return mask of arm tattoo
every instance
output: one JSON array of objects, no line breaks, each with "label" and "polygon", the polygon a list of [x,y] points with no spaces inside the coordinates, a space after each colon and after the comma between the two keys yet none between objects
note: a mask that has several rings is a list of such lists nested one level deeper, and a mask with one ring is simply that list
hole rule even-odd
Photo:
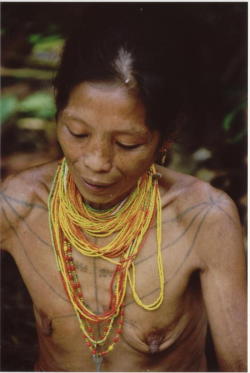
[{"label": "arm tattoo", "polygon": [[237,223],[233,217],[220,205],[221,201],[225,200],[225,197],[223,191],[218,197],[215,201],[212,196],[209,197],[211,206],[213,206],[220,210],[233,224],[237,226]]},{"label": "arm tattoo", "polygon": [[[16,209],[11,203],[6,196],[2,194],[4,200],[8,206],[10,210],[14,213],[14,215],[20,219],[20,221],[22,221],[28,229],[40,242],[49,247],[52,248],[52,246],[35,232],[34,231],[26,221],[23,217],[23,216],[20,215]],[[32,205],[32,203],[30,207],[33,206],[37,207],[36,205]]]},{"label": "arm tattoo", "polygon": [[48,208],[46,206],[39,204],[31,203],[18,199],[15,198],[8,195],[2,191],[0,191],[0,195],[6,200],[6,199],[17,203],[24,206],[30,207],[34,207],[39,208],[43,210],[48,211]]}]

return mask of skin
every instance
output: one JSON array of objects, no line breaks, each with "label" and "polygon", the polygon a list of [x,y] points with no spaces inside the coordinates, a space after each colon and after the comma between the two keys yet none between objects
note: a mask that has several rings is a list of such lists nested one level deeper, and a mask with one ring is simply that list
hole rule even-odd
[{"label": "skin", "polygon": [[[205,351],[205,339],[209,322],[219,365],[221,371],[246,371],[246,287],[245,264],[241,227],[235,205],[226,194],[195,178],[157,166],[157,172],[161,173],[159,184],[162,202],[162,250],[165,280],[164,301],[160,308],[152,312],[146,311],[135,303],[128,286],[125,301],[125,322],[123,332],[113,351],[106,355],[102,364],[102,371],[207,371]],[[160,137],[157,132],[150,132],[146,126],[144,108],[138,99],[123,87],[116,84],[84,83],[74,89],[67,106],[58,119],[58,137],[75,182],[84,198],[95,208],[106,208],[121,201],[133,188],[137,179],[146,171],[156,157]],[[56,265],[49,232],[47,199],[58,163],[54,162],[21,173],[8,178],[3,184],[1,195],[2,207],[2,247],[13,256],[32,298],[40,347],[40,354],[35,370],[48,371],[96,371],[91,355],[82,338],[79,326],[72,307],[66,296]],[[73,255],[86,302],[97,314],[107,308],[109,303],[109,287],[114,265],[108,262],[83,256],[74,250]],[[159,283],[156,259],[156,226],[152,226],[135,261],[137,292],[145,304],[153,302],[159,295]],[[113,237],[95,239],[96,244],[103,245]],[[98,187],[101,182],[107,185]]]}]

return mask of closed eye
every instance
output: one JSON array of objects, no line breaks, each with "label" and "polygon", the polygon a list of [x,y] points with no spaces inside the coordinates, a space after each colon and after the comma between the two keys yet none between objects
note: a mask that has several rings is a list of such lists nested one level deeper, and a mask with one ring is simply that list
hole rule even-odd
[{"label": "closed eye", "polygon": [[68,130],[70,134],[74,137],[79,138],[83,138],[87,136],[87,134],[78,134],[73,132],[67,127]]},{"label": "closed eye", "polygon": [[117,141],[117,145],[122,148],[128,150],[136,149],[137,148],[141,146],[141,144],[137,144],[129,145],[118,142]]}]

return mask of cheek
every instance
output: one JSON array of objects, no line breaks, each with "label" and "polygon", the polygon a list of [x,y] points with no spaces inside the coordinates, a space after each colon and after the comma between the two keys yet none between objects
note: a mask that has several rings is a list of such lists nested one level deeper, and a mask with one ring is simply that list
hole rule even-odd
[{"label": "cheek", "polygon": [[56,129],[57,139],[58,143],[59,143],[62,150],[65,155],[65,152],[67,148],[66,143],[67,145],[66,137],[64,133],[63,132],[62,127],[61,129],[59,125],[57,125],[57,131]]},{"label": "cheek", "polygon": [[155,152],[152,148],[151,150],[143,151],[139,152],[135,154],[127,154],[119,155],[117,158],[117,164],[120,169],[129,177],[138,177],[138,175],[142,175],[152,164],[155,160]]},{"label": "cheek", "polygon": [[71,139],[69,137],[65,132],[63,128],[59,128],[57,131],[57,138],[63,152],[66,158],[74,162],[79,156],[79,146]]}]

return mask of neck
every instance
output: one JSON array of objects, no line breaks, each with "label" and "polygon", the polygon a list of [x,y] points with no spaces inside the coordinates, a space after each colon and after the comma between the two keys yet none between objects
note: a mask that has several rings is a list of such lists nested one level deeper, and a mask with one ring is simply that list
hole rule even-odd
[{"label": "neck", "polygon": [[132,191],[131,189],[130,191],[120,197],[118,200],[110,202],[105,204],[92,202],[85,199],[84,202],[89,206],[95,210],[97,210],[101,211],[110,209],[116,206],[118,210],[126,201]]}]

